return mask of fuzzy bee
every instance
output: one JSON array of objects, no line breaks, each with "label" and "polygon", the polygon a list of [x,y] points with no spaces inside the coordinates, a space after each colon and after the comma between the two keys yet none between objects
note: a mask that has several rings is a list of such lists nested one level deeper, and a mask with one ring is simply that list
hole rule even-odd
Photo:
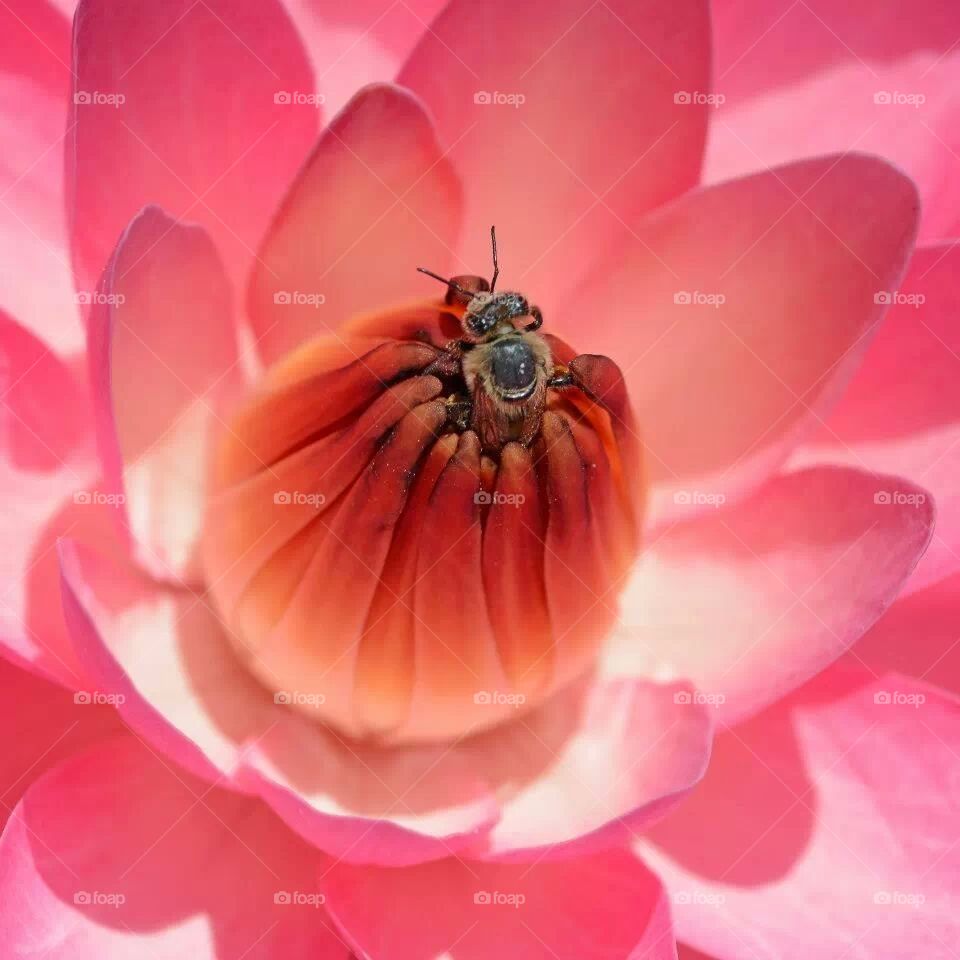
[{"label": "fuzzy bee", "polygon": [[436,373],[462,376],[469,399],[454,399],[450,405],[451,417],[462,430],[468,426],[476,432],[485,451],[498,452],[507,442],[516,441],[529,446],[539,434],[549,388],[567,387],[575,383],[570,373],[554,366],[549,345],[537,332],[543,323],[541,310],[518,292],[495,292],[499,271],[495,228],[491,227],[491,237],[494,273],[490,281],[478,276],[456,276],[448,280],[420,266],[419,271],[447,285],[446,303],[463,305],[462,338],[447,345],[444,361],[436,365]]}]

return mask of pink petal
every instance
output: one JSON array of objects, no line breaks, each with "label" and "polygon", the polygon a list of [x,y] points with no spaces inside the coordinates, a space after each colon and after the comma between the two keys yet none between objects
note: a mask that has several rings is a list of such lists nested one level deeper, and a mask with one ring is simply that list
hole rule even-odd
[{"label": "pink petal", "polygon": [[373,82],[390,81],[443,5],[445,0],[412,0],[399,4],[392,0],[359,0],[348,5],[329,0],[287,0],[285,5],[300,33],[313,65],[318,87],[324,94],[324,108],[329,116],[339,111],[360,86]]},{"label": "pink petal", "polygon": [[[467,186],[465,228],[458,273],[490,273],[489,224],[496,224],[502,244],[506,283],[523,287],[550,314],[600,253],[630,237],[635,217],[694,186],[699,177],[708,108],[704,104],[676,102],[675,97],[709,90],[709,22],[706,4],[697,0],[619,0],[595,5],[587,0],[518,3],[453,0],[421,39],[398,79],[421,95],[434,113],[441,139]],[[482,102],[498,94],[515,99],[508,102]]]},{"label": "pink petal", "polygon": [[0,829],[21,797],[35,780],[62,760],[93,742],[116,733],[122,728],[114,711],[108,704],[98,704],[98,691],[88,690],[77,696],[31,674],[8,659],[0,657],[0,699],[3,705],[4,739],[0,757]]},{"label": "pink petal", "polygon": [[864,352],[871,327],[883,313],[874,294],[895,287],[909,252],[916,223],[917,199],[913,184],[881,160],[851,155],[806,161],[689,194],[640,225],[635,241],[594,276],[569,304],[571,323],[589,329],[592,338],[576,335],[582,349],[609,355],[623,368],[646,446],[655,517],[688,510],[687,502],[710,495],[742,493],[768,475],[841,390]]},{"label": "pink petal", "polygon": [[323,880],[329,892],[329,911],[357,956],[409,960],[487,960],[493,956],[505,960],[586,960],[597,957],[654,960],[676,958],[669,908],[659,881],[632,855],[622,850],[564,862],[509,865],[472,863],[451,859],[403,870],[335,865]]},{"label": "pink petal", "polygon": [[299,841],[260,804],[226,793],[172,768],[135,738],[123,735],[69,759],[31,787],[12,816],[0,843],[0,892],[6,905],[0,925],[0,945],[5,958],[41,954],[50,960],[173,960],[185,957],[211,960],[234,956],[254,960],[282,957],[348,958],[348,952],[333,931],[316,880],[325,861]]},{"label": "pink petal", "polygon": [[[151,745],[194,774],[263,797],[290,825],[312,843],[348,860],[403,864],[444,856],[489,828],[498,813],[494,799],[463,758],[443,747],[382,750],[342,741],[322,726],[309,722],[259,685],[236,658],[205,598],[157,587],[87,552],[63,545],[65,612],[84,664],[101,688],[124,696],[119,710],[127,724]],[[290,697],[307,692],[287,691]]]},{"label": "pink petal", "polygon": [[833,956],[843,944],[870,958],[946,957],[960,936],[956,878],[960,869],[960,848],[956,843],[956,810],[960,798],[955,772],[960,739],[960,702],[906,677],[834,668],[789,700],[719,737],[709,773],[691,800],[654,830],[640,848],[670,889],[678,935],[697,948],[725,957],[788,960]]},{"label": "pink petal", "polygon": [[[67,142],[69,203],[78,287],[91,290],[123,229],[145,204],[158,203],[178,218],[197,221],[207,228],[224,254],[232,279],[239,284],[265,227],[291,176],[296,171],[318,128],[317,107],[274,101],[279,94],[314,94],[312,75],[296,32],[278,0],[171,0],[161,3],[131,4],[116,0],[83,0],[76,13],[74,44],[75,79]],[[105,102],[96,95],[116,98]]]},{"label": "pink petal", "polygon": [[0,377],[2,393],[2,420],[6,457],[11,465],[22,470],[51,471],[62,466],[84,447],[84,430],[88,428],[89,410],[71,371],[43,342],[0,310]]},{"label": "pink petal", "polygon": [[[66,92],[47,89],[37,77],[29,76],[0,76],[0,136],[4,145],[0,173],[0,261],[4,264],[0,304],[59,351],[73,350],[83,342],[77,301],[85,298],[75,294],[70,266],[63,193],[63,148]],[[50,83],[64,83],[69,76],[58,60],[63,55],[69,65],[68,50],[57,54],[58,44],[47,53],[41,43],[53,42],[41,28],[33,33],[32,18],[23,17],[23,25],[6,30],[3,24],[5,16],[17,20],[9,4],[0,5],[0,43],[8,39],[23,52],[39,47],[45,59],[40,73],[48,75],[47,61],[65,74],[59,81],[50,77]],[[37,3],[34,10],[38,13],[45,8]]]},{"label": "pink petal", "polygon": [[196,544],[202,519],[207,456],[212,434],[241,380],[228,281],[208,235],[200,228],[176,223],[154,206],[137,215],[123,235],[102,281],[91,313],[89,359],[100,449],[108,486],[126,499],[120,515],[126,519],[139,561],[158,576],[175,578],[196,573]]},{"label": "pink petal", "polygon": [[[342,740],[322,726],[310,722],[266,692],[239,663],[202,597],[161,590],[86,552],[64,546],[65,607],[83,663],[102,689],[123,694],[122,717],[139,735],[193,773],[259,795],[307,840],[348,862],[374,862],[394,866],[441,858],[459,850],[483,857],[500,857],[535,848],[543,855],[565,855],[609,844],[660,815],[696,782],[705,767],[712,731],[705,711],[678,702],[679,688],[630,681],[598,687],[583,697],[574,690],[519,722],[452,745],[384,748]],[[308,695],[310,691],[285,691],[287,697]]]},{"label": "pink petal", "polygon": [[937,504],[937,526],[931,545],[909,586],[914,590],[960,569],[960,382],[960,246],[945,245],[916,251],[906,277],[896,290],[887,291],[887,299],[896,299],[848,390],[817,433],[796,455],[795,462],[827,461],[844,463],[879,472],[896,472],[932,491]]},{"label": "pink petal", "polygon": [[397,87],[379,83],[361,90],[327,128],[290,190],[260,252],[250,288],[249,309],[262,354],[269,362],[311,336],[334,329],[355,313],[440,289],[415,271],[418,264],[427,264],[438,271],[446,268],[459,223],[459,185],[437,143],[430,119],[417,98]]},{"label": "pink petal", "polygon": [[748,716],[790,691],[832,662],[864,633],[896,596],[924,550],[932,530],[933,504],[925,493],[902,479],[870,475],[843,468],[821,468],[780,476],[747,501],[694,520],[675,524],[649,545],[623,598],[622,629],[611,641],[605,666],[613,674],[688,678],[697,688],[699,701],[719,707],[719,716],[728,723]]},{"label": "pink petal", "polygon": [[[921,235],[925,240],[954,235],[960,225],[960,199],[954,184],[960,104],[954,93],[960,73],[960,58],[954,42],[960,30],[957,7],[934,0],[910,3],[900,0],[879,4],[861,0],[840,4],[824,0],[792,4],[789,0],[748,0],[714,4],[716,48],[715,87],[727,98],[715,115],[706,160],[707,179],[720,180],[791,159],[853,149],[875,152],[895,162],[917,182],[924,203]],[[923,102],[874,102],[875,94],[922,95]]]},{"label": "pink petal", "polygon": [[930,587],[900,598],[859,641],[848,654],[848,659],[878,673],[894,671],[960,695],[960,645],[957,641],[960,618],[960,574],[955,574]]},{"label": "pink petal", "polygon": [[[0,10],[0,60],[5,74],[27,78],[50,93],[65,99],[70,83],[70,23],[65,14],[46,0],[6,0]],[[22,117],[29,116],[25,110]]]}]

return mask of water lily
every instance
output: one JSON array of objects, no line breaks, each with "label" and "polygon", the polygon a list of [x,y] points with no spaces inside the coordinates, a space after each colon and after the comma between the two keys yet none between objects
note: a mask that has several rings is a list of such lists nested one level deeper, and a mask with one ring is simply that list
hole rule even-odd
[{"label": "water lily", "polygon": [[[0,10],[6,162],[0,171],[0,236],[5,254],[0,339],[4,373],[1,683],[7,732],[0,753],[0,940],[4,957],[545,957],[674,957],[947,956],[957,938],[954,768],[960,729],[955,643],[959,537],[955,153],[950,145],[958,17],[935,3],[835,9],[827,3],[625,2],[375,4],[83,0],[75,10],[30,0]],[[455,354],[466,304],[418,271],[490,277],[489,225],[500,237],[501,285],[542,308],[543,362],[560,373],[531,438],[477,436],[472,382]]]}]

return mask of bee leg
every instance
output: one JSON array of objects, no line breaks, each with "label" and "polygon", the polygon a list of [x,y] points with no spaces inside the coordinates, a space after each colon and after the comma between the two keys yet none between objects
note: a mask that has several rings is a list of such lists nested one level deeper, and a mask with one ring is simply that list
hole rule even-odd
[{"label": "bee leg", "polygon": [[541,381],[529,402],[525,416],[521,423],[518,440],[523,446],[528,447],[534,442],[540,432],[544,412],[546,408],[547,390],[547,384]]},{"label": "bee leg", "polygon": [[468,428],[472,415],[472,405],[470,401],[456,396],[450,396],[445,402],[447,414],[447,421],[453,425],[459,432],[463,432]]},{"label": "bee leg", "polygon": [[560,367],[556,367],[553,375],[547,380],[547,387],[559,389],[577,385],[575,378],[568,369]]},{"label": "bee leg", "polygon": [[451,341],[442,348],[442,353],[423,370],[424,375],[455,376],[461,372],[461,363],[464,351],[461,341]]},{"label": "bee leg", "polygon": [[525,332],[533,332],[539,329],[543,323],[543,317],[541,309],[535,305],[531,305],[529,309],[534,321],[524,327]]}]

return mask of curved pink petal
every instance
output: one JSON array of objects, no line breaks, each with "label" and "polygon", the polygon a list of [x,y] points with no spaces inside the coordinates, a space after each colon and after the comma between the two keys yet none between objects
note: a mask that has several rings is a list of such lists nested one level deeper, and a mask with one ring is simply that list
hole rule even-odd
[{"label": "curved pink petal", "polygon": [[602,685],[587,692],[572,691],[518,722],[450,745],[384,748],[345,740],[293,711],[282,701],[311,695],[311,691],[285,691],[273,698],[240,664],[202,597],[162,590],[88,553],[64,546],[65,608],[83,663],[102,688],[125,696],[119,711],[130,726],[153,745],[196,774],[262,796],[299,834],[345,861],[403,865],[444,857],[456,851],[493,859],[536,849],[537,856],[568,855],[612,843],[661,815],[702,776],[712,732],[706,711],[683,704],[680,687],[661,687],[634,681]]},{"label": "curved pink petal", "polygon": [[583,349],[611,356],[623,368],[646,449],[655,518],[687,511],[705,497],[741,494],[769,474],[836,398],[859,361],[884,307],[876,302],[876,292],[895,288],[910,252],[917,216],[917,197],[912,183],[882,160],[850,154],[806,161],[691,193],[653,215],[638,228],[635,241],[596,273],[569,303],[568,326],[582,328],[577,338]]},{"label": "curved pink petal", "polygon": [[708,109],[695,95],[709,92],[710,32],[707,4],[701,0],[613,0],[599,4],[584,0],[526,2],[453,0],[433,23],[398,76],[400,82],[420,94],[435,115],[440,136],[466,186],[465,230],[457,273],[490,274],[489,224],[496,224],[502,245],[505,286],[519,286],[544,307],[548,318],[563,304],[564,296],[602,252],[629,239],[636,217],[698,183]]},{"label": "curved pink petal", "polygon": [[960,741],[960,701],[896,673],[877,677],[867,670],[833,668],[793,697],[719,737],[708,775],[686,805],[656,827],[638,848],[663,879],[670,893],[678,937],[716,956],[787,960],[833,955],[851,945],[861,956],[892,960],[910,956],[946,957],[960,936],[957,883],[960,849],[956,843],[957,780],[954,774]]},{"label": "curved pink petal", "polygon": [[605,669],[616,674],[683,677],[697,687],[697,700],[716,707],[727,724],[754,713],[802,683],[836,659],[860,637],[894,599],[927,545],[933,525],[933,503],[924,492],[901,479],[867,474],[843,468],[819,468],[774,478],[748,501],[670,527],[649,545],[622,600],[622,626],[609,645]]},{"label": "curved pink petal", "polygon": [[74,263],[80,289],[92,290],[122,230],[146,203],[160,204],[176,218],[194,220],[206,227],[223,253],[232,279],[239,285],[270,216],[319,128],[317,106],[295,102],[295,95],[314,96],[313,77],[295,29],[278,0],[168,0],[162,3],[131,4],[118,0],[83,0],[76,11],[74,34],[74,94],[68,126],[67,149],[68,208],[71,222]]},{"label": "curved pink petal", "polygon": [[960,695],[960,645],[957,641],[960,621],[960,574],[955,574],[938,583],[899,599],[858,642],[848,654],[848,659],[878,673],[894,671]]},{"label": "curved pink petal", "polygon": [[930,490],[937,503],[937,526],[931,545],[909,585],[914,590],[960,569],[960,322],[960,246],[944,245],[917,250],[902,284],[885,294],[893,302],[875,340],[845,394],[825,422],[796,455],[795,462],[827,461],[879,472],[895,472]]},{"label": "curved pink petal", "polygon": [[241,378],[229,285],[219,258],[205,230],[173,221],[158,208],[148,207],[132,221],[119,242],[99,288],[90,315],[89,365],[97,422],[97,435],[108,488],[122,498],[119,513],[128,525],[138,560],[156,575],[167,578],[191,577],[197,570],[196,550],[203,510],[208,448],[223,411],[239,390]]},{"label": "curved pink petal", "polygon": [[436,140],[432,124],[421,103],[407,91],[384,83],[363,88],[344,108],[326,130],[290,190],[260,250],[249,292],[249,311],[262,355],[270,362],[307,338],[337,328],[354,313],[436,290],[415,268],[422,263],[442,271],[450,262],[459,222],[460,187]]},{"label": "curved pink petal", "polygon": [[472,863],[451,859],[402,870],[334,865],[324,879],[330,913],[357,956],[395,958],[399,960],[486,960],[492,956],[509,960],[590,960],[597,957],[654,960],[677,958],[669,908],[658,879],[628,852],[613,851],[565,862],[509,865]]},{"label": "curved pink petal", "polygon": [[[77,348],[83,342],[78,303],[85,298],[75,293],[69,259],[63,183],[63,145],[65,129],[65,93],[47,90],[36,77],[0,75],[0,136],[4,145],[0,168],[0,261],[3,265],[3,281],[0,285],[0,305],[61,352]],[[5,4],[0,7],[0,44],[8,38],[21,51],[40,49],[48,60],[68,78],[67,70],[60,65],[56,47],[46,54],[43,45],[51,40],[41,31],[33,33],[32,21]],[[19,26],[5,31],[3,18],[10,18]],[[37,12],[44,6],[36,3]]]},{"label": "curved pink petal", "polygon": [[19,470],[45,472],[61,467],[84,449],[84,433],[89,427],[89,413],[85,398],[70,369],[47,345],[0,310],[0,387],[2,402],[0,413],[6,457],[11,466]]},{"label": "curved pink petal", "polygon": [[399,4],[392,0],[363,0],[347,5],[328,0],[287,0],[285,5],[299,31],[312,63],[318,86],[324,97],[324,109],[330,116],[339,111],[360,87],[369,83],[390,81],[444,4],[444,0],[413,0]]},{"label": "curved pink petal", "polygon": [[832,67],[788,89],[719,111],[712,126],[705,164],[705,180],[717,182],[762,168],[806,157],[853,149],[877,154],[894,163],[914,180],[923,204],[919,238],[925,242],[955,235],[960,227],[960,197],[954,180],[960,141],[956,131],[960,117],[960,98],[956,93],[960,77],[960,53],[945,56],[928,51],[890,65],[873,66],[859,62]]},{"label": "curved pink petal", "polygon": [[349,955],[332,928],[317,881],[325,861],[293,836],[263,805],[216,789],[170,766],[137,739],[125,734],[67,760],[32,786],[16,808],[0,841],[0,892],[6,905],[0,924],[3,957],[18,958],[42,954],[51,960],[140,960],[173,960],[187,956],[207,960],[238,956],[255,960],[279,957],[311,957],[345,960]]},{"label": "curved pink petal", "polygon": [[26,78],[64,101],[70,86],[70,24],[67,16],[53,4],[44,0],[7,0],[0,9],[0,61],[3,73]]},{"label": "curved pink petal", "polygon": [[110,704],[100,702],[99,692],[94,690],[81,691],[76,695],[31,674],[4,656],[0,656],[0,701],[3,705],[4,731],[3,747],[0,751],[0,828],[30,785],[46,771],[77,751],[98,740],[115,734],[123,728]]}]

